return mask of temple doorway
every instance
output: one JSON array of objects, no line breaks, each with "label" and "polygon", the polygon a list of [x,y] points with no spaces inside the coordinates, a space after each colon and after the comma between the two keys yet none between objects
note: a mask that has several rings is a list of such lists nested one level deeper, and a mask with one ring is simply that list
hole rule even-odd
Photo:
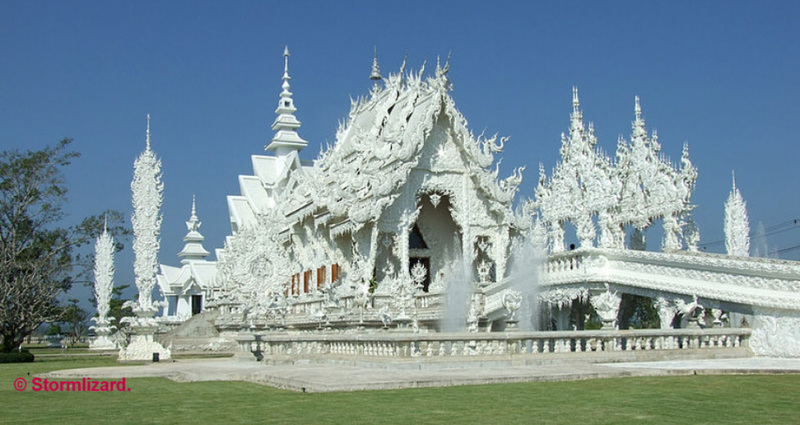
[{"label": "temple doorway", "polygon": [[192,295],[191,298],[192,315],[194,315],[199,314],[202,310],[202,295]]}]

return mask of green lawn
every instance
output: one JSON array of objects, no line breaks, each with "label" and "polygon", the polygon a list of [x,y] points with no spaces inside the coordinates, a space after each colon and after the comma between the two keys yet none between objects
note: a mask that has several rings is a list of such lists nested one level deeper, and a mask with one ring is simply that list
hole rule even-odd
[{"label": "green lawn", "polygon": [[[59,393],[31,391],[30,378],[35,374],[58,369],[115,365],[114,357],[53,357],[26,364],[0,364],[0,423],[168,423],[268,423],[291,424],[340,423],[400,423],[404,424],[457,423],[495,424],[510,423],[558,423],[581,424],[604,423],[739,423],[743,424],[798,423],[800,416],[800,375],[728,376],[695,376],[607,379],[571,382],[531,383],[364,392],[303,394],[240,382],[177,383],[161,378],[127,380],[130,393]],[[23,392],[14,391],[13,380],[19,377],[28,378],[29,388]]]}]

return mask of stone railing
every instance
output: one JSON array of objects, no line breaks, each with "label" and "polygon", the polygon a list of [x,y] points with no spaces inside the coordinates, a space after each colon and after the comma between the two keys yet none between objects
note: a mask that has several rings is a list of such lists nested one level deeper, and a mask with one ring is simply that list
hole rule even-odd
[{"label": "stone railing", "polygon": [[567,353],[644,351],[697,349],[706,350],[722,350],[747,346],[751,330],[746,328],[717,328],[713,329],[659,329],[612,331],[582,331],[479,333],[437,333],[423,334],[401,333],[347,334],[314,333],[294,335],[262,335],[244,334],[236,338],[242,353],[253,353],[258,358],[273,356],[290,356],[295,357],[325,355],[408,358],[413,357],[519,356],[530,356]]}]

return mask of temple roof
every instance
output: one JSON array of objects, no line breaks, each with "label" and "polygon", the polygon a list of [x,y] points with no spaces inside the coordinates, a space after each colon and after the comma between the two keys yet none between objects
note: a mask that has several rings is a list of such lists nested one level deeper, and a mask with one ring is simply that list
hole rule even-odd
[{"label": "temple roof", "polygon": [[326,209],[336,222],[349,222],[351,228],[356,229],[364,223],[378,219],[382,211],[401,193],[399,189],[407,179],[411,170],[418,167],[423,146],[439,120],[445,120],[459,151],[447,153],[463,157],[465,171],[471,174],[478,188],[494,201],[494,208],[501,216],[510,214],[510,206],[522,175],[517,174],[498,184],[497,175],[485,169],[494,163],[494,153],[501,151],[503,140],[477,138],[466,128],[466,121],[457,109],[449,93],[451,85],[447,75],[447,64],[443,69],[437,65],[435,76],[423,81],[424,66],[417,74],[394,74],[383,80],[385,85],[372,90],[370,97],[354,101],[348,117],[337,131],[336,143],[321,154],[314,167],[294,176],[299,185],[282,204],[286,216],[311,214]]}]

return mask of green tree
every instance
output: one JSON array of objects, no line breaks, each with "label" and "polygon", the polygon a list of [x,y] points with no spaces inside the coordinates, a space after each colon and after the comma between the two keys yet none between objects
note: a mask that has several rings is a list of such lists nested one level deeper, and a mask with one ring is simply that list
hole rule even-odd
[{"label": "green tree", "polygon": [[61,226],[64,217],[63,206],[67,191],[62,170],[80,155],[69,150],[71,139],[64,139],[55,146],[36,151],[5,150],[0,153],[0,351],[9,352],[16,348],[44,322],[58,322],[65,310],[59,306],[58,296],[68,290],[77,278],[76,271],[84,260],[78,254],[79,247],[88,243],[101,231],[103,219],[97,216],[87,218],[76,226]]},{"label": "green tree", "polygon": [[647,297],[629,294],[622,294],[619,316],[619,329],[626,329],[632,328],[637,329],[654,329],[660,327],[660,320],[656,309],[651,298]]},{"label": "green tree", "polygon": [[88,329],[87,324],[88,315],[78,304],[78,300],[73,298],[69,300],[70,303],[63,310],[61,317],[61,322],[69,325],[69,330],[70,346],[74,346],[80,339],[84,337]]},{"label": "green tree", "polygon": [[112,290],[112,296],[109,302],[109,315],[115,319],[111,322],[114,327],[125,334],[124,328],[128,325],[120,322],[123,317],[133,317],[134,314],[130,306],[125,307],[124,304],[127,300],[122,297],[124,290],[131,286],[129,285],[121,285],[119,286],[115,286]]}]

